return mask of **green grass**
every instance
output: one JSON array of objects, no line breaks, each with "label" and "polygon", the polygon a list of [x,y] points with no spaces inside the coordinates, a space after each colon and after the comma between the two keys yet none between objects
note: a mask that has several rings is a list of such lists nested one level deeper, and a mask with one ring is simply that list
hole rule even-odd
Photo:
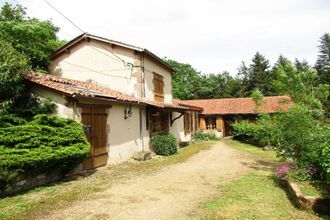
[{"label": "green grass", "polygon": [[128,179],[138,175],[146,174],[147,175],[151,174],[165,166],[182,162],[188,159],[195,154],[203,150],[209,149],[214,142],[197,142],[182,149],[175,155],[140,162],[134,161],[127,162],[117,165],[110,166],[102,169],[90,176],[73,181],[65,181],[48,186],[39,187],[16,196],[0,199],[0,219],[33,219],[37,216],[44,215],[51,211],[60,209],[68,206],[74,202],[85,199],[86,195],[89,198],[93,198],[95,192],[100,192],[110,187],[115,183],[124,179]]},{"label": "green grass", "polygon": [[[290,201],[286,193],[279,185],[273,171],[279,161],[276,157],[275,153],[271,151],[265,151],[260,148],[245,144],[229,139],[225,139],[224,142],[236,149],[248,152],[253,156],[255,156],[261,164],[260,168],[238,179],[228,183],[219,185],[219,195],[213,199],[202,204],[201,212],[200,212],[203,219],[319,219],[315,214],[297,209]],[[266,163],[269,169],[264,169]]]},{"label": "green grass", "polygon": [[234,148],[248,152],[252,154],[253,155],[259,156],[261,158],[270,161],[278,162],[279,160],[276,155],[275,151],[269,150],[263,150],[262,148],[258,147],[248,144],[237,141],[230,138],[226,138],[222,140],[229,145],[234,147]]},{"label": "green grass", "polygon": [[304,195],[311,196],[317,196],[328,195],[330,194],[329,190],[329,186],[327,186],[324,184],[317,182],[303,182],[299,181],[297,183],[301,191]]}]

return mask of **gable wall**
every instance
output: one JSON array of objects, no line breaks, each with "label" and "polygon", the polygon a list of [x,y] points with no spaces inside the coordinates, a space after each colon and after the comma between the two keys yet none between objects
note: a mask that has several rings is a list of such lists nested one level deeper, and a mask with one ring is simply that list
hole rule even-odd
[{"label": "gable wall", "polygon": [[142,74],[137,74],[142,71],[140,67],[131,69],[130,67],[125,67],[123,63],[110,52],[112,52],[127,62],[134,63],[132,64],[140,63],[141,56],[139,54],[135,54],[133,50],[128,49],[116,46],[113,48],[108,44],[94,40],[87,41],[85,40],[70,48],[68,53],[63,53],[53,60],[49,68],[50,73],[59,76],[71,79],[83,81],[91,81],[96,84],[101,85],[134,97],[140,97],[141,92],[136,90],[136,84],[140,83],[141,80],[137,78]]}]

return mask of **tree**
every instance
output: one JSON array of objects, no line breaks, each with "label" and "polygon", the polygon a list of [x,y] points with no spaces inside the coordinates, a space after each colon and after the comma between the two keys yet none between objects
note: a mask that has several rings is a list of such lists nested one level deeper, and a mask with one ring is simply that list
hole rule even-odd
[{"label": "tree", "polygon": [[12,103],[23,93],[24,89],[24,84],[23,82],[25,74],[29,73],[28,59],[26,56],[18,52],[8,43],[0,39],[0,114],[8,108],[9,108]]},{"label": "tree", "polygon": [[225,98],[236,97],[238,96],[239,88],[239,80],[233,77],[226,71],[223,72],[219,74],[210,74],[206,77],[209,82],[212,92],[209,96],[209,98]]},{"label": "tree", "polygon": [[257,52],[253,58],[249,69],[250,85],[250,89],[249,93],[251,93],[254,89],[258,88],[263,94],[268,95],[270,90],[269,83],[271,80],[271,73],[269,70],[270,67],[269,62],[261,53]]},{"label": "tree", "polygon": [[5,3],[2,8],[0,12],[0,21],[23,21],[26,17],[26,13],[24,8],[20,5],[14,6],[14,7],[7,3]]},{"label": "tree", "polygon": [[185,100],[190,99],[205,99],[218,98],[237,97],[239,89],[239,79],[233,77],[226,71],[222,73],[218,74],[203,74],[195,69],[189,64],[180,63],[176,61],[170,59],[164,58],[165,62],[169,63],[170,65],[176,69],[176,71],[172,78],[172,91],[174,98]]},{"label": "tree", "polygon": [[271,82],[273,78],[273,74],[272,73],[269,69],[270,67],[269,62],[261,53],[257,52],[252,59],[252,63],[248,68],[243,61],[238,71],[238,76],[240,77],[241,81],[241,87],[240,96],[250,96],[254,89],[259,89],[263,94],[267,95],[271,95],[272,94],[271,87]]},{"label": "tree", "polygon": [[281,62],[277,62],[273,69],[274,74],[275,78],[272,82],[272,87],[275,92],[280,95],[288,95],[292,98],[294,102],[304,105],[313,110],[316,115],[322,115],[322,108],[327,99],[329,92],[329,85],[323,84],[317,84],[317,75],[316,71],[309,66],[306,62],[301,62],[297,59],[294,66],[288,59],[281,58]]},{"label": "tree", "polygon": [[321,83],[325,83],[330,84],[330,35],[329,33],[325,33],[321,38],[319,48],[319,52],[315,66],[316,69],[318,73],[318,77]]},{"label": "tree", "polygon": [[50,55],[58,48],[64,43],[56,38],[56,33],[58,32],[59,28],[55,26],[49,21],[41,21],[35,18],[26,17],[26,13],[24,8],[22,6],[18,5],[14,7],[7,3],[5,3],[0,12],[0,37],[10,43],[19,52],[24,54],[29,57],[30,61],[29,62],[30,66],[34,69],[41,69],[46,70],[50,60]]},{"label": "tree", "polygon": [[200,73],[189,64],[180,63],[174,60],[164,58],[165,62],[166,62],[170,65],[176,69],[176,71],[172,76],[172,93],[174,97],[174,98],[183,99],[181,100],[193,99],[195,96],[194,92],[197,88],[193,85],[198,84],[199,84],[200,74]]}]

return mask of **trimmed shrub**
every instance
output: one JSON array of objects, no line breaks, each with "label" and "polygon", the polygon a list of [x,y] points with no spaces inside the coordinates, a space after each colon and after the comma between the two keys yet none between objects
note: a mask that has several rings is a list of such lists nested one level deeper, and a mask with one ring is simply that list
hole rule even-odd
[{"label": "trimmed shrub", "polygon": [[177,152],[177,141],[175,137],[171,134],[159,134],[155,136],[153,136],[151,142],[152,142],[152,146],[154,150],[157,155],[162,155],[166,156],[174,154]]},{"label": "trimmed shrub", "polygon": [[214,133],[204,132],[198,131],[194,133],[195,139],[197,140],[204,141],[215,140],[219,140],[219,139]]},{"label": "trimmed shrub", "polygon": [[22,125],[26,123],[27,123],[25,119],[21,118],[11,115],[1,115],[0,118],[0,128],[3,127],[13,126],[18,125]]},{"label": "trimmed shrub", "polygon": [[31,122],[15,126],[11,126],[0,128],[0,172],[4,173],[0,177],[0,189],[1,191],[7,188],[11,180],[12,182],[14,176],[20,173],[31,172],[35,173],[55,170],[59,170],[64,173],[75,167],[85,159],[89,150],[89,145],[87,141],[80,125],[72,120],[59,118],[55,116],[41,115],[36,115]]}]

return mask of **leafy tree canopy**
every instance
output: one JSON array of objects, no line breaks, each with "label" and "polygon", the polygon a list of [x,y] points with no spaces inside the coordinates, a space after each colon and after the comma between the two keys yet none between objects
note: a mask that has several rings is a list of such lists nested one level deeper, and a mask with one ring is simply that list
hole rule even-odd
[{"label": "leafy tree canopy", "polygon": [[25,9],[19,5],[15,6],[5,3],[0,12],[0,37],[8,42],[18,51],[26,55],[30,59],[29,64],[34,69],[41,69],[46,70],[49,63],[49,59],[51,54],[59,47],[64,43],[56,38],[56,33],[58,32],[59,28],[55,26],[49,21],[41,21],[35,18],[30,18],[26,16]]},{"label": "leafy tree canopy", "polygon": [[195,69],[189,64],[180,63],[174,60],[169,59],[165,58],[165,61],[175,68],[176,70],[175,74],[173,74],[172,83],[172,87],[173,97],[184,100],[191,99],[223,98],[229,97],[233,97],[237,96],[237,91],[239,87],[239,83],[238,79],[233,78],[228,72],[224,72],[220,74],[203,74]]},{"label": "leafy tree canopy", "polygon": [[287,58],[280,57],[273,69],[274,75],[275,73],[275,78],[272,82],[272,87],[276,94],[281,95],[289,95],[296,103],[300,103],[305,105],[321,114],[321,110],[329,95],[329,85],[325,84],[317,84],[317,74],[315,70],[308,65],[305,61],[301,62],[297,59],[293,65]]},{"label": "leafy tree canopy", "polygon": [[8,108],[13,101],[23,93],[24,87],[23,78],[25,74],[29,72],[28,58],[24,55],[15,50],[10,44],[1,39],[0,40],[0,112]]}]

